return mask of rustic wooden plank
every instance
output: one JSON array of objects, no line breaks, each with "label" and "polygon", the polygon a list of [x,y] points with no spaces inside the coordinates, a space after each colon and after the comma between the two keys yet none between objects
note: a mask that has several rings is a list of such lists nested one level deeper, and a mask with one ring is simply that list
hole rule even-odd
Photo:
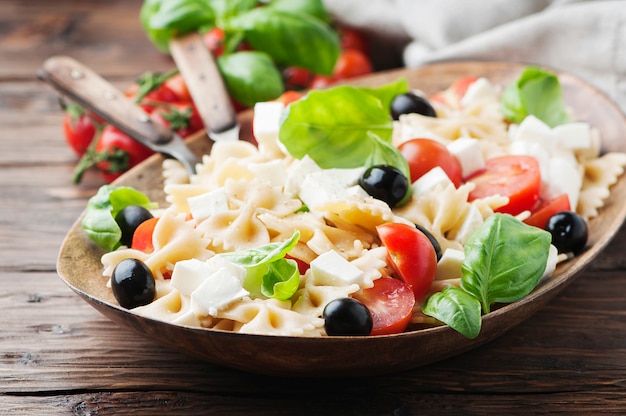
[{"label": "rustic wooden plank", "polygon": [[[437,392],[482,394],[563,393],[568,391],[621,390],[626,372],[626,334],[622,331],[626,318],[620,311],[626,295],[612,289],[624,284],[620,272],[603,272],[581,278],[553,302],[526,322],[499,339],[463,355],[412,371],[364,380],[293,380],[252,375],[205,363],[154,344],[104,318],[65,286],[54,273],[27,273],[3,272],[4,281],[21,283],[15,286],[5,286],[0,297],[0,308],[3,312],[3,330],[0,334],[0,367],[3,381],[0,391],[5,394],[22,394],[61,391],[142,391],[147,390],[200,391],[212,394],[245,394],[270,393],[275,389],[301,395],[318,385],[341,387],[346,393],[361,394],[364,388],[395,393]],[[584,297],[591,289],[592,297]]]},{"label": "rustic wooden plank", "polygon": [[99,0],[85,0],[78,2],[71,0],[30,0],[26,2],[21,0],[5,0],[0,3],[0,26],[4,34],[0,37],[0,79],[22,79],[31,78],[43,58],[51,55],[62,54],[70,55],[108,76],[125,76],[143,71],[148,65],[155,70],[164,70],[171,66],[171,58],[157,50],[150,42],[143,31],[138,17],[142,0],[112,0],[104,2]]}]

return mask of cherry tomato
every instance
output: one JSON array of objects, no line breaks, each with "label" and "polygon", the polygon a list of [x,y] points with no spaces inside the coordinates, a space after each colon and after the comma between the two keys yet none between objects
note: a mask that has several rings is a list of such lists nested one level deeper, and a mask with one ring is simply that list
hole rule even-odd
[{"label": "cherry tomato", "polygon": [[474,76],[466,76],[458,79],[445,91],[437,93],[430,98],[431,101],[437,101],[451,106],[457,109],[460,105],[460,102],[466,93],[469,86],[475,82],[479,78]]},{"label": "cherry tomato", "polygon": [[151,149],[139,143],[112,125],[107,125],[102,132],[95,147],[97,161],[96,165],[101,174],[106,181],[110,182],[154,153]]},{"label": "cherry tomato", "polygon": [[158,221],[158,217],[153,217],[142,222],[135,230],[132,239],[131,248],[147,253],[150,253],[154,251],[153,240],[153,235],[155,227]]},{"label": "cherry tomato", "polygon": [[300,90],[309,88],[314,76],[310,71],[305,68],[292,66],[288,66],[282,71],[282,75],[284,82],[286,90]]},{"label": "cherry tomato", "polygon": [[363,35],[358,31],[356,29],[344,26],[342,26],[337,28],[337,31],[340,37],[340,45],[342,50],[351,50],[349,49],[357,50],[367,55],[368,53],[368,46],[366,41]]},{"label": "cherry tomato", "polygon": [[415,138],[402,143],[398,148],[409,164],[411,178],[411,182],[414,182],[433,168],[438,166],[442,168],[457,188],[462,182],[462,169],[460,163],[456,157],[450,153],[446,146],[436,140],[423,138]]},{"label": "cherry tomato", "polygon": [[275,100],[281,102],[286,106],[293,102],[298,100],[302,98],[304,94],[298,91],[290,90],[284,92],[284,93]]},{"label": "cherry tomato", "polygon": [[407,328],[416,302],[415,297],[410,287],[404,282],[398,279],[387,277],[383,277],[374,281],[374,286],[364,290],[355,294],[353,297],[363,303],[369,310],[372,316],[373,325],[371,335],[385,335],[403,332]]},{"label": "cherry tomato", "polygon": [[434,247],[426,235],[415,227],[404,223],[386,223],[376,227],[379,237],[388,251],[388,260],[398,277],[410,287],[415,297],[415,301],[421,302],[429,289],[434,280],[437,268],[437,259]]},{"label": "cherry tomato", "polygon": [[315,75],[312,80],[310,85],[310,89],[321,89],[326,88],[332,85],[335,81],[333,77],[321,75]]},{"label": "cherry tomato", "polygon": [[333,80],[340,80],[347,79],[372,73],[373,69],[370,59],[362,52],[354,49],[347,50],[344,50],[340,55],[335,65],[333,72]]},{"label": "cherry tomato", "polygon": [[185,81],[180,73],[176,73],[164,81],[164,86],[175,93],[178,98],[178,101],[185,102],[192,102],[193,100],[188,89],[187,85]]},{"label": "cherry tomato", "polygon": [[297,262],[299,273],[303,276],[310,267],[310,265],[304,261],[295,257],[291,256],[287,254],[285,257],[287,259],[291,259]]},{"label": "cherry tomato", "polygon": [[538,161],[534,157],[523,155],[507,155],[486,160],[484,169],[471,176],[466,180],[472,182],[477,186],[469,195],[469,201],[495,195],[505,196],[509,198],[509,203],[495,211],[515,215],[527,210],[532,210],[539,198],[541,183],[540,169]]},{"label": "cherry tomato", "polygon": [[79,105],[74,103],[64,107],[63,131],[67,143],[74,151],[78,156],[82,156],[86,152],[94,138],[99,127],[95,118],[88,113]]},{"label": "cherry tomato", "polygon": [[550,200],[544,201],[540,201],[538,205],[533,210],[531,216],[524,220],[523,222],[529,225],[532,225],[542,229],[545,229],[549,219],[553,215],[559,212],[566,211],[570,211],[571,207],[570,208],[569,196],[566,194],[562,194]]},{"label": "cherry tomato", "polygon": [[181,99],[176,92],[166,85],[166,80],[173,76],[172,73],[161,74],[159,73],[146,72],[139,77],[136,82],[132,84],[124,91],[124,95],[138,102],[144,103],[157,102],[174,102],[181,101]]},{"label": "cherry tomato", "polygon": [[179,135],[184,138],[189,136],[203,129],[204,125],[202,120],[194,104],[190,102],[175,102],[171,103],[160,103],[154,106],[150,113],[153,120],[164,125],[169,128],[174,130]]},{"label": "cherry tomato", "polygon": [[224,30],[218,27],[214,27],[208,31],[203,35],[203,39],[204,43],[208,49],[212,52],[215,57],[218,57],[222,55],[224,51],[224,46],[225,34]]}]

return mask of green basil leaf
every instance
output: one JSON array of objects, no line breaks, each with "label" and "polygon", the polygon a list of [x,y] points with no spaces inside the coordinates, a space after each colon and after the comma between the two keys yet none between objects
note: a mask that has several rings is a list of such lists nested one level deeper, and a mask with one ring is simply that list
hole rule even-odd
[{"label": "green basil leaf", "polygon": [[112,251],[116,249],[120,246],[121,230],[114,218],[120,210],[130,205],[137,205],[149,209],[155,208],[156,204],[150,201],[148,197],[139,191],[131,187],[119,186],[105,185],[100,187],[96,195],[90,198],[87,204],[85,215],[81,222],[81,226],[89,238],[102,248],[108,251]]},{"label": "green basil leaf", "polygon": [[[235,252],[218,254],[229,261],[246,268],[247,274],[243,286],[254,296],[261,296],[274,297],[282,300],[290,298],[295,292],[299,285],[299,275],[295,262],[282,263],[286,262],[285,255],[294,248],[301,234],[297,230],[290,239],[282,243],[272,243],[251,249]],[[292,266],[296,267],[296,276],[293,271]],[[287,296],[292,289],[293,291]]]},{"label": "green basil leaf", "polygon": [[268,271],[262,278],[261,292],[264,296],[278,299],[279,300],[286,300],[291,298],[299,288],[300,276],[297,264],[294,260],[282,258],[269,264]]},{"label": "green basil leaf", "polygon": [[338,35],[329,25],[311,16],[304,14],[299,14],[267,7],[260,7],[230,19],[227,23],[226,31],[243,31],[246,41],[256,50],[266,52],[277,64],[304,67],[315,73],[331,75],[340,52],[340,44]]},{"label": "green basil leaf", "polygon": [[488,217],[478,230],[471,235],[464,247],[465,257],[462,266],[461,288],[479,299],[485,313],[489,312],[491,303],[509,303],[520,299],[532,291],[538,283],[547,265],[551,236],[548,232],[525,224],[510,215],[496,213]]},{"label": "green basil leaf", "polygon": [[439,292],[434,294],[428,298],[426,303],[422,308],[423,313],[436,319],[448,325],[455,330],[470,339],[476,338],[479,334],[482,322],[481,315],[481,306],[479,301],[470,294],[456,287],[448,287]]},{"label": "green basil leaf", "polygon": [[367,89],[348,86],[340,86],[325,90],[312,90],[303,98],[291,104],[282,114],[279,139],[293,157],[301,158],[308,154],[321,168],[351,168],[363,166],[370,157],[375,145],[368,132],[372,133],[384,142],[391,142],[393,124],[388,109],[383,108],[381,101]]},{"label": "green basil leaf", "polygon": [[223,76],[227,88],[231,96],[240,103],[247,106],[252,106],[257,102],[268,101],[276,98],[281,95],[284,89],[281,75],[269,56],[267,54],[257,51],[243,51],[221,56],[217,60],[218,67]]},{"label": "green basil leaf", "polygon": [[216,16],[216,20],[221,21],[240,14],[252,9],[256,7],[258,3],[258,0],[208,0]]},{"label": "green basil leaf", "polygon": [[268,4],[268,8],[290,12],[297,15],[305,14],[316,18],[327,23],[331,21],[331,16],[326,9],[322,0],[273,0]]},{"label": "green basil leaf", "polygon": [[514,123],[520,123],[529,115],[533,115],[552,127],[570,122],[570,118],[564,106],[561,87],[557,75],[541,68],[529,66],[521,73],[518,79],[507,86],[504,91],[501,98],[501,107],[505,118]]},{"label": "green basil leaf", "polygon": [[215,15],[209,0],[145,0],[140,11],[140,21],[149,39],[163,52],[169,53],[169,41],[174,37],[195,31],[204,26],[214,25],[215,19]]}]

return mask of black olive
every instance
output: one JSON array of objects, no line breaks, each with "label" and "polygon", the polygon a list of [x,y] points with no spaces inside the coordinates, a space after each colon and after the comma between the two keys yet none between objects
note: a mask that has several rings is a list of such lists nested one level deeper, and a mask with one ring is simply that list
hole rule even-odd
[{"label": "black olive", "polygon": [[391,115],[394,120],[398,120],[400,116],[404,114],[415,113],[431,117],[437,117],[436,112],[430,103],[423,97],[411,92],[406,93],[395,96],[391,103]]},{"label": "black olive", "polygon": [[586,245],[588,237],[588,229],[586,221],[579,215],[571,211],[562,211],[551,216],[547,222],[546,229],[552,236],[552,244],[557,248],[560,253],[572,253],[576,255],[583,251]]},{"label": "black olive", "polygon": [[377,199],[384,201],[392,208],[396,206],[404,198],[408,191],[409,183],[408,179],[395,167],[387,165],[376,165],[367,169],[359,179],[359,184],[368,194]]},{"label": "black olive", "polygon": [[427,236],[433,246],[434,249],[436,254],[437,260],[438,261],[440,260],[442,256],[442,252],[441,247],[437,240],[432,234],[431,232],[424,227],[418,224],[415,224],[415,227]]},{"label": "black olive", "polygon": [[153,216],[147,209],[140,206],[132,205],[127,206],[117,213],[115,220],[120,228],[122,233],[121,240],[120,240],[123,245],[130,247],[132,242],[133,235],[137,227],[146,220],[152,218]]},{"label": "black olive", "polygon": [[112,291],[120,306],[129,309],[151,303],[154,299],[156,294],[155,281],[153,274],[146,264],[138,259],[129,258],[120,261],[112,273],[111,282]]},{"label": "black olive", "polygon": [[328,303],[325,307],[323,313],[323,317],[325,321],[325,329],[328,336],[365,336],[370,335],[373,326],[373,322],[371,314],[369,310],[364,304],[357,300],[352,298],[339,298]]}]

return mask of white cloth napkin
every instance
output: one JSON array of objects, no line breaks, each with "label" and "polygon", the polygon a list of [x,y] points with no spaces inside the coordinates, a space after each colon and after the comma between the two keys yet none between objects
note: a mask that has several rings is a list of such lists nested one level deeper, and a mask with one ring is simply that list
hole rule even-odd
[{"label": "white cloth napkin", "polygon": [[364,30],[370,41],[379,66],[393,66],[396,62],[409,68],[444,60],[501,60],[540,65],[572,73],[600,89],[613,100],[626,112],[626,0],[603,1],[581,0],[374,0],[325,0],[326,7],[340,22]]}]

